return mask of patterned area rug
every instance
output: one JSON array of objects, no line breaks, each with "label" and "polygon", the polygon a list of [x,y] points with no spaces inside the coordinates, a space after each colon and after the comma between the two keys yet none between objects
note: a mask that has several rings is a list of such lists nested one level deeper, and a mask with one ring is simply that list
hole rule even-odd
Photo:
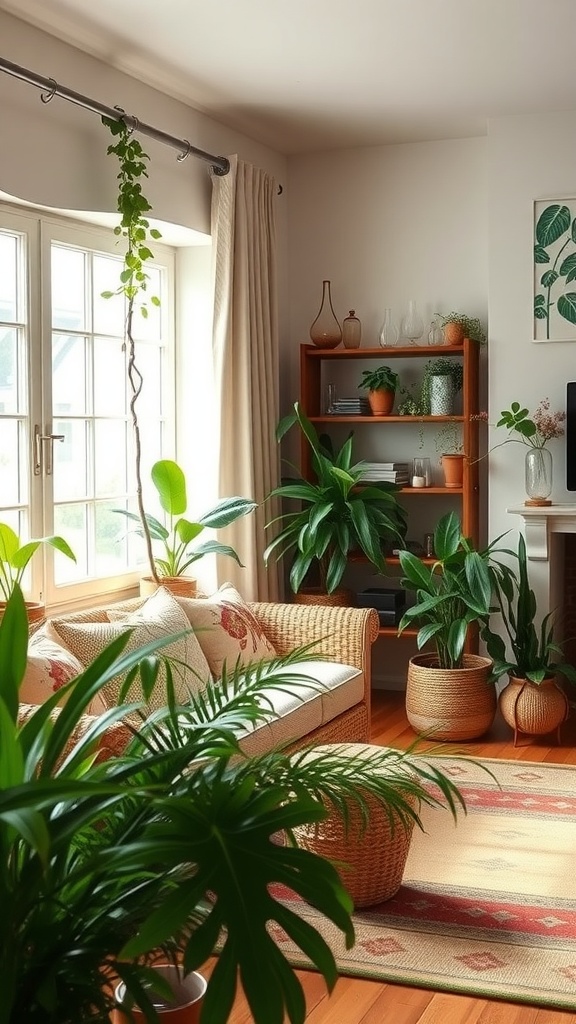
[{"label": "patterned area rug", "polygon": [[[333,950],[342,974],[556,1008],[576,1009],[576,768],[516,761],[484,760],[500,787],[479,767],[464,760],[446,759],[442,765],[465,795],[469,813],[454,824],[449,812],[425,809],[422,814],[426,832],[415,831],[401,889],[394,899],[355,914],[356,944],[347,952],[338,931],[317,912],[300,903],[297,910],[323,932]],[[295,966],[308,966],[308,962],[280,929],[274,928],[275,939]],[[296,906],[288,892],[282,893],[288,905]]]}]

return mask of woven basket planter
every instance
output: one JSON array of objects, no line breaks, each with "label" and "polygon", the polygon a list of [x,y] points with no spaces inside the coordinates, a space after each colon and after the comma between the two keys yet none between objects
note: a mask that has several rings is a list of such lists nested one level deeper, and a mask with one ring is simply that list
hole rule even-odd
[{"label": "woven basket planter", "polygon": [[303,604],[337,606],[354,607],[354,597],[352,591],[346,588],[339,588],[330,594],[319,588],[311,587],[300,591],[293,596],[294,603]]},{"label": "woven basket planter", "polygon": [[516,746],[519,732],[529,735],[545,735],[557,729],[558,742],[560,726],[568,717],[570,709],[568,698],[559,685],[555,677],[546,678],[541,684],[535,684],[524,678],[509,676],[509,682],[500,695],[499,706],[503,718],[514,731],[514,745]]},{"label": "woven basket planter", "polygon": [[409,659],[406,696],[406,711],[408,720],[415,731],[424,734],[431,739],[456,741],[474,739],[483,735],[491,726],[496,712],[497,700],[494,684],[487,682],[493,661],[480,655],[464,654],[464,667],[457,669],[445,669],[437,667],[437,655],[425,654]]},{"label": "woven basket planter", "polygon": [[[343,884],[350,895],[356,909],[375,905],[393,897],[399,891],[407,858],[414,825],[413,821],[404,822],[392,808],[384,808],[371,794],[363,793],[368,809],[368,822],[365,821],[357,805],[351,802],[348,806],[349,821],[347,827],[339,812],[331,808],[329,817],[322,822],[301,826],[294,830],[298,845],[333,862],[339,873]],[[355,754],[369,754],[371,747],[367,744],[352,745],[348,748]],[[417,799],[413,794],[398,790],[415,811],[419,805]]]}]

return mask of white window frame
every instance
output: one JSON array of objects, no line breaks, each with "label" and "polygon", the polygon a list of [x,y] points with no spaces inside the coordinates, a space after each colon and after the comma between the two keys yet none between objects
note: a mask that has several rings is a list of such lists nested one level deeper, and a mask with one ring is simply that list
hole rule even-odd
[{"label": "white window frame", "polygon": [[[52,243],[61,243],[117,256],[122,254],[121,245],[112,230],[27,209],[16,208],[0,203],[0,225],[26,236],[28,301],[27,305],[28,333],[29,413],[29,468],[30,536],[44,536],[54,533],[53,480],[44,473],[36,477],[33,472],[33,436],[35,423],[40,425],[42,431],[51,432],[52,354],[52,328],[50,276]],[[120,594],[137,587],[141,568],[124,574],[75,582],[55,587],[53,571],[53,550],[43,546],[35,555],[30,566],[30,598],[43,601],[50,609],[86,605],[105,594]],[[166,296],[161,305],[162,331],[165,342],[162,403],[166,413],[163,435],[163,457],[175,457],[176,420],[174,310],[175,270],[175,250],[154,241],[154,259],[149,266],[160,266],[167,276]]]}]

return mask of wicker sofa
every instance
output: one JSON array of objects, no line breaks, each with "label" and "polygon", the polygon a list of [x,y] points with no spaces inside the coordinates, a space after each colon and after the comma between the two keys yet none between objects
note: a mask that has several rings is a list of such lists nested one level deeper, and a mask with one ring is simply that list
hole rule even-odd
[{"label": "wicker sofa", "polygon": [[[352,742],[368,742],[370,735],[371,646],[378,634],[378,615],[373,609],[275,603],[246,603],[242,607],[247,609],[277,653],[281,655],[303,645],[314,643],[314,653],[300,667],[302,671],[318,680],[321,687],[299,691],[297,696],[273,694],[276,718],[242,737],[242,744],[249,753],[256,753],[278,743],[287,743],[295,747],[309,743]],[[93,628],[136,612],[142,607],[142,600],[137,600],[87,610],[48,621],[48,636],[69,639],[70,626]],[[115,753],[122,736],[118,731],[106,753]],[[21,708],[21,718],[27,717],[33,708],[24,698]],[[186,599],[172,598],[183,608],[186,604]],[[50,632],[50,622],[60,629],[59,633]],[[86,727],[90,720],[86,715]]]}]

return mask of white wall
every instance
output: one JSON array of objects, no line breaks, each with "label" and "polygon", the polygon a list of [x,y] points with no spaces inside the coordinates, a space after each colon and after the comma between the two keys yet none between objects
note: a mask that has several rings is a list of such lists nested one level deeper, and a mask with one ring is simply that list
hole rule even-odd
[{"label": "white wall", "polygon": [[[576,379],[576,344],[563,342],[533,343],[533,285],[533,201],[539,199],[576,196],[576,111],[554,115],[539,115],[498,119],[490,122],[488,151],[489,213],[489,274],[490,368],[489,373],[490,419],[495,423],[499,412],[516,399],[533,411],[542,397],[549,397],[553,411],[565,409],[566,382]],[[506,508],[524,502],[524,447],[519,444],[509,444],[490,455],[489,527],[492,538],[508,530],[514,531],[508,539],[515,546],[520,519],[506,513]],[[561,439],[551,442],[554,464],[553,502],[574,502],[574,495],[565,489],[565,443]],[[546,567],[542,563],[530,562],[530,576],[541,609],[547,611],[549,598]],[[491,444],[502,440],[503,432],[491,430]]]},{"label": "white wall", "polygon": [[[363,347],[376,346],[385,307],[391,306],[398,321],[411,297],[416,300],[426,325],[434,311],[458,309],[487,321],[488,248],[486,168],[486,139],[463,140],[357,149],[290,159],[289,289],[291,351],[284,354],[291,373],[284,376],[283,403],[286,408],[298,394],[298,345],[308,340],[308,330],[319,309],[323,278],[331,279],[334,309],[341,320],[354,307],[363,324]],[[385,678],[387,685],[405,685],[406,657],[415,652],[409,640],[390,640],[376,644],[374,674],[376,681]]]}]

